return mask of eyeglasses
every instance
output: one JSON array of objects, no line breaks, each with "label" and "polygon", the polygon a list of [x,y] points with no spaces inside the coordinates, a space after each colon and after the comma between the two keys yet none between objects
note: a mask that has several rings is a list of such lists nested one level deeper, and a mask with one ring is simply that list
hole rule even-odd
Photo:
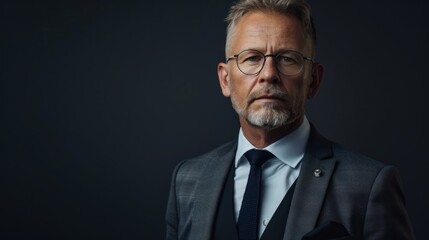
[{"label": "eyeglasses", "polygon": [[271,54],[265,55],[261,52],[256,50],[251,49],[247,49],[227,59],[226,62],[228,62],[233,59],[236,59],[237,66],[240,71],[244,74],[249,75],[258,75],[264,66],[267,57],[273,57],[275,61],[277,70],[283,74],[287,76],[294,76],[299,74],[302,70],[304,65],[304,61],[307,60],[313,62],[313,59],[304,56],[299,52],[292,50],[287,50],[280,52],[276,54]]}]

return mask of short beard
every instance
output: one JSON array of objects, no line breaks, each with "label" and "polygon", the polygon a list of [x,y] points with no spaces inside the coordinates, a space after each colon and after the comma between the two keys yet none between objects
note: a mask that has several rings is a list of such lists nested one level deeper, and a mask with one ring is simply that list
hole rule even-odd
[{"label": "short beard", "polygon": [[281,111],[276,108],[276,104],[270,103],[265,103],[261,108],[255,111],[251,110],[246,111],[246,115],[245,118],[247,122],[254,126],[260,127],[265,130],[270,130],[286,125],[291,116],[290,111],[286,110]]},{"label": "short beard", "polygon": [[266,94],[271,94],[279,98],[287,100],[288,98],[287,94],[278,88],[272,85],[271,84],[268,88],[261,90],[256,91],[250,94],[248,102],[245,104],[241,104],[235,99],[234,94],[231,94],[231,99],[232,105],[235,110],[239,116],[246,120],[249,124],[263,129],[268,131],[274,129],[284,126],[289,125],[293,123],[299,119],[301,111],[293,111],[298,110],[290,106],[290,102],[285,103],[289,105],[288,109],[278,109],[277,107],[278,103],[265,103],[257,110],[253,110],[249,109],[250,104],[259,96]]}]

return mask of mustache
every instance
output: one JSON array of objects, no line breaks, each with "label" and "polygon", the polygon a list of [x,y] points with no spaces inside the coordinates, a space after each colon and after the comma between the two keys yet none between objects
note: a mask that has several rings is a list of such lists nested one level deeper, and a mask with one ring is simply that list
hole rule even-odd
[{"label": "mustache", "polygon": [[275,98],[281,99],[287,102],[288,100],[288,94],[278,87],[272,85],[268,86],[268,87],[256,90],[254,92],[250,93],[248,100],[248,104],[249,104],[262,97],[265,96],[269,95],[270,97]]}]

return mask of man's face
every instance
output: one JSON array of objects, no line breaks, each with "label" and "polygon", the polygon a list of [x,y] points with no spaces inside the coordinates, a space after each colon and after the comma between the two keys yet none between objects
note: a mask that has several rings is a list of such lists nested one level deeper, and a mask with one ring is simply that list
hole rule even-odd
[{"label": "man's face", "polygon": [[[240,117],[240,121],[245,121],[251,125],[269,130],[299,122],[303,120],[306,99],[314,96],[318,88],[314,89],[311,84],[314,76],[311,61],[305,61],[302,71],[294,76],[285,76],[277,70],[274,58],[268,57],[260,73],[255,75],[245,75],[238,68],[236,63],[237,59],[233,59],[227,63],[221,63],[218,67],[218,72],[223,94],[231,99],[234,108]],[[276,54],[284,50],[292,50],[297,51],[308,57],[311,55],[301,24],[296,18],[272,12],[255,12],[245,14],[236,25],[231,41],[228,57],[239,53],[244,50],[251,49],[257,50],[265,54]]]}]

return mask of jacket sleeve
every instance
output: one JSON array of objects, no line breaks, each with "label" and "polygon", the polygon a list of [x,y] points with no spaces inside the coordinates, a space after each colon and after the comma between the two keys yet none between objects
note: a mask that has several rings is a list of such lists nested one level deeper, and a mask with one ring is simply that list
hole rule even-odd
[{"label": "jacket sleeve", "polygon": [[364,225],[364,239],[373,240],[380,240],[384,239],[395,240],[415,240],[412,228],[405,205],[405,200],[402,188],[402,184],[398,170],[392,166],[387,166],[382,168],[374,182],[369,196]]},{"label": "jacket sleeve", "polygon": [[181,165],[180,163],[174,170],[170,188],[169,197],[166,210],[166,240],[177,240],[178,238],[178,218],[179,214],[177,202],[176,187],[176,183],[177,173]]}]

